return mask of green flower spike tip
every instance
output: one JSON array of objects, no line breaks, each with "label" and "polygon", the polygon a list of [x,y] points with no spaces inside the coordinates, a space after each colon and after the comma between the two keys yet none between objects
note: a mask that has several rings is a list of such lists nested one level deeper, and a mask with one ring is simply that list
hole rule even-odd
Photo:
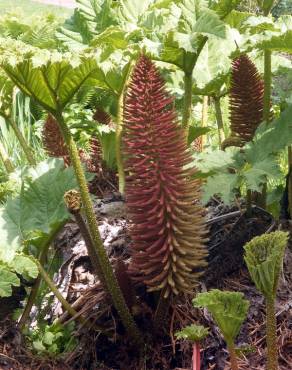
[{"label": "green flower spike tip", "polygon": [[221,331],[227,344],[230,356],[231,366],[232,370],[237,370],[238,366],[235,351],[234,341],[240,330],[242,324],[246,317],[249,306],[249,302],[244,297],[242,293],[236,292],[231,292],[216,290],[216,289],[205,293],[201,293],[192,301],[195,307],[207,308],[210,312]]}]

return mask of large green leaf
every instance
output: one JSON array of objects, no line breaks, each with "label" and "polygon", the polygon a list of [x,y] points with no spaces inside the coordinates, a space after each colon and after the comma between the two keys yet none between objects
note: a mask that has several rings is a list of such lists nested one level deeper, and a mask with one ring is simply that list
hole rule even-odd
[{"label": "large green leaf", "polygon": [[160,59],[166,62],[175,64],[185,71],[191,71],[197,59],[197,54],[199,54],[207,39],[207,38],[224,39],[226,36],[226,26],[219,16],[216,12],[208,8],[206,2],[198,0],[185,0],[181,1],[175,1],[176,12],[173,11],[177,18],[177,26],[172,28],[167,32],[158,36],[162,44]]},{"label": "large green leaf", "polygon": [[104,52],[101,62],[99,64],[100,71],[99,69],[98,79],[97,83],[102,87],[106,89],[110,89],[115,95],[119,96],[122,91],[126,79],[129,71],[131,59],[131,55],[126,52],[119,49],[111,50],[113,49],[109,48]]},{"label": "large green leaf", "polygon": [[224,19],[227,24],[231,27],[238,30],[242,30],[242,27],[245,22],[248,18],[252,16],[252,13],[245,12],[241,12],[236,10],[232,10]]},{"label": "large green leaf", "polygon": [[271,156],[262,161],[255,162],[251,165],[247,166],[241,173],[248,189],[255,191],[261,191],[261,186],[266,183],[267,179],[271,180],[272,179],[281,176],[281,173],[279,165],[275,159]]},{"label": "large green leaf", "polygon": [[118,13],[119,21],[123,26],[125,30],[130,31],[135,30],[133,29],[137,28],[137,24],[144,13],[148,10],[150,6],[154,1],[155,0],[120,0],[119,3],[119,8]]},{"label": "large green leaf", "polygon": [[35,48],[27,45],[21,42],[7,39],[0,39],[0,65],[15,84],[26,94],[32,97],[43,107],[47,110],[53,113],[59,109],[63,109],[86,80],[94,75],[98,75],[98,53],[95,51],[75,53],[62,53]]},{"label": "large green leaf", "polygon": [[29,255],[23,254],[26,250],[25,246],[30,244],[40,248],[47,243],[70,217],[63,200],[64,193],[68,190],[77,187],[76,180],[72,168],[64,169],[63,161],[54,159],[42,162],[34,168],[27,167],[21,172],[22,182],[21,190],[19,196],[8,200],[6,204],[0,209],[0,231],[1,235],[0,244],[0,296],[7,296],[11,295],[13,285],[19,285],[19,280],[16,274],[24,276],[25,279],[36,278],[38,274],[38,269],[33,259]]},{"label": "large green leaf", "polygon": [[240,49],[245,52],[251,51],[255,49],[269,49],[273,51],[280,51],[285,52],[292,53],[291,43],[292,37],[292,16],[284,16],[280,18],[274,23],[270,18],[266,17],[253,17],[248,18],[243,25],[243,29],[246,34],[243,38],[242,43],[240,46]]},{"label": "large green leaf", "polygon": [[77,187],[75,177],[72,168],[64,169],[63,164],[61,160],[48,160],[41,163],[34,168],[29,168],[24,171],[20,195],[10,200],[0,209],[0,230],[1,234],[0,245],[0,260],[10,264],[15,257],[16,252],[21,252],[25,244],[32,242],[35,238],[39,239],[49,238],[51,234],[55,232],[70,216],[64,205],[63,198],[64,193],[68,190]]},{"label": "large green leaf", "polygon": [[0,265],[0,297],[9,297],[12,293],[12,286],[18,286],[20,285],[20,281],[16,274],[14,272],[10,271],[10,269],[5,266],[1,265],[1,262]]},{"label": "large green leaf", "polygon": [[248,162],[253,164],[256,162],[260,162],[270,157],[271,154],[276,154],[287,146],[292,144],[292,104],[280,115],[281,116],[268,125],[264,123],[260,126],[256,132],[256,134],[252,142],[248,143],[245,148],[245,152],[246,158]]},{"label": "large green leaf", "polygon": [[203,194],[202,201],[204,204],[208,202],[212,196],[216,195],[220,197],[225,204],[230,204],[234,200],[235,194],[235,190],[239,185],[239,179],[238,174],[234,173],[226,173],[222,172],[224,173],[219,173],[215,175],[208,177],[206,184],[204,184],[203,189]]},{"label": "large green leaf", "polygon": [[30,279],[31,278],[35,279],[38,275],[39,271],[37,266],[32,258],[23,254],[16,254],[12,260],[8,263],[3,263],[0,259],[0,297],[9,297],[12,293],[12,286],[20,286],[20,280],[18,276],[21,275],[26,279]]},{"label": "large green leaf", "polygon": [[202,95],[213,95],[217,96],[221,94],[222,90],[226,90],[228,80],[231,67],[231,60],[229,57],[230,53],[236,49],[236,45],[235,40],[239,35],[236,30],[232,30],[228,27],[226,27],[226,39],[219,39],[209,38],[197,61],[193,74],[195,85],[193,92]]},{"label": "large green leaf", "polygon": [[21,254],[16,254],[13,260],[9,265],[10,268],[14,270],[17,274],[23,275],[26,279],[26,277],[31,278],[35,278],[37,277],[39,272],[38,268],[33,259],[29,256]]},{"label": "large green leaf", "polygon": [[226,17],[231,11],[235,9],[240,2],[240,0],[211,0],[210,3],[210,5],[211,9],[215,10],[218,15],[219,15],[221,19]]},{"label": "large green leaf", "polygon": [[74,12],[73,16],[65,22],[63,26],[59,28],[57,35],[58,39],[62,41],[68,48],[76,50],[76,48],[81,49],[87,46],[95,36],[104,31],[109,27],[115,25],[117,22],[117,18],[113,10],[115,3],[111,0],[77,0],[76,3],[77,7]]},{"label": "large green leaf", "polygon": [[279,164],[276,157],[283,149],[292,144],[292,106],[289,106],[280,116],[268,125],[264,123],[259,127],[252,142],[247,143],[240,151],[238,148],[228,148],[227,152],[218,151],[208,152],[197,154],[195,164],[208,178],[203,187],[203,201],[207,202],[213,194],[219,194],[222,198],[224,202],[229,203],[234,199],[234,189],[243,185],[248,189],[255,190],[259,190],[262,184],[269,180],[278,178],[280,174]]}]

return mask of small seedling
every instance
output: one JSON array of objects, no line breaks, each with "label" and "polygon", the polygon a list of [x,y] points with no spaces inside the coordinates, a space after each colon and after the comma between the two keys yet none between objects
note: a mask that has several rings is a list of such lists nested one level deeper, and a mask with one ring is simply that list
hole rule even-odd
[{"label": "small seedling", "polygon": [[186,327],[180,331],[175,334],[175,335],[178,339],[182,339],[191,341],[193,344],[192,369],[193,370],[200,370],[200,342],[207,336],[209,332],[208,329],[203,326],[193,324]]}]

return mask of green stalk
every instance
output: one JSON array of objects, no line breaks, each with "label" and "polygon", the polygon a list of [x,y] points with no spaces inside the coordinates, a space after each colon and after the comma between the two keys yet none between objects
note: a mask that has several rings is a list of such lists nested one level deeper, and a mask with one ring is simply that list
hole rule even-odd
[{"label": "green stalk", "polygon": [[50,289],[61,303],[65,310],[73,317],[77,316],[78,314],[72,306],[65,299],[60,292],[57,287],[46,272],[39,261],[37,260],[35,261],[38,267],[40,275],[44,280]]},{"label": "green stalk", "polygon": [[6,171],[7,171],[8,174],[14,171],[14,166],[10,160],[5,148],[1,141],[0,142],[0,158],[2,161]]},{"label": "green stalk", "polygon": [[228,343],[227,344],[228,350],[230,357],[230,361],[231,369],[234,370],[239,370],[237,359],[234,343],[232,342]]},{"label": "green stalk", "polygon": [[264,53],[264,99],[263,114],[263,118],[266,122],[270,122],[271,115],[270,114],[271,94],[271,83],[272,79],[271,66],[271,57],[272,55],[271,50],[265,50]]},{"label": "green stalk", "polygon": [[[35,303],[36,299],[42,279],[40,274],[39,274],[32,287],[25,307],[21,317],[18,324],[18,328],[22,331],[25,325],[29,318],[30,314],[32,308]],[[38,259],[41,265],[44,265],[45,262],[47,257],[48,250],[56,235],[63,227],[65,225],[65,221],[55,229],[47,240],[46,239],[40,248],[41,251],[39,255]]]},{"label": "green stalk", "polygon": [[80,193],[75,190],[71,190],[66,192],[64,196],[65,203],[69,212],[73,215],[78,226],[81,234],[85,242],[86,247],[91,261],[97,275],[101,280],[103,286],[106,286],[103,279],[103,275],[97,253],[95,253],[95,249],[89,232],[81,213],[81,208],[82,206]]},{"label": "green stalk", "polygon": [[249,219],[252,215],[252,191],[249,189],[247,189],[246,200],[246,214]]},{"label": "green stalk", "polygon": [[[208,122],[208,100],[209,100],[208,96],[203,96],[202,112],[201,121],[201,127],[206,127]],[[201,150],[203,150],[204,144],[205,135],[202,135],[200,139],[201,139]]]},{"label": "green stalk", "polygon": [[[271,98],[271,82],[272,78],[271,67],[271,58],[272,54],[270,50],[265,50],[264,53],[264,97],[263,116],[264,122],[265,120],[268,124],[270,122],[271,118],[270,110]],[[266,207],[266,199],[267,187],[267,183],[264,183],[258,204],[259,205],[263,208],[265,209]],[[264,15],[268,15],[269,11],[267,14]]]},{"label": "green stalk", "polygon": [[182,116],[182,126],[187,130],[189,126],[190,122],[191,115],[192,109],[192,71],[190,72],[186,72],[185,70],[184,77],[184,102]]},{"label": "green stalk", "polygon": [[13,119],[7,117],[5,118],[13,130],[26,157],[29,164],[33,166],[36,165],[36,161],[32,152],[31,149],[27,143],[25,138],[24,137],[19,128]]},{"label": "green stalk", "polygon": [[130,61],[129,68],[127,73],[125,76],[122,89],[118,97],[118,109],[117,114],[116,137],[116,157],[118,173],[119,183],[119,192],[124,195],[125,183],[125,175],[122,155],[121,150],[123,123],[124,99],[133,66],[133,61]]},{"label": "green stalk", "polygon": [[267,370],[277,370],[278,368],[278,361],[277,340],[277,334],[276,332],[277,328],[275,310],[274,298],[267,298],[266,301],[266,323],[267,345]]},{"label": "green stalk", "polygon": [[206,43],[209,38],[205,36],[201,38],[201,39],[199,44],[197,48],[197,52],[192,57],[190,53],[185,53],[184,56],[183,68],[184,74],[184,102],[182,116],[182,127],[186,129],[186,138],[188,135],[188,129],[190,122],[191,115],[192,109],[192,87],[193,79],[192,77],[195,66],[200,54]]},{"label": "green stalk", "polygon": [[290,218],[292,218],[292,149],[291,145],[289,146],[288,147],[288,202]]},{"label": "green stalk", "polygon": [[125,183],[125,177],[124,168],[121,151],[122,132],[123,124],[123,117],[124,95],[124,90],[120,95],[119,97],[118,104],[117,122],[116,129],[116,143],[115,141],[116,149],[116,159],[118,172],[119,186],[119,192],[124,195]]},{"label": "green stalk", "polygon": [[224,135],[224,131],[223,118],[221,108],[220,98],[216,96],[214,96],[214,100],[215,110],[216,119],[218,130],[218,132],[219,144],[221,148],[221,144],[225,138]]},{"label": "green stalk", "polygon": [[65,122],[61,111],[55,113],[55,117],[60,126],[61,131],[70,155],[71,162],[73,166],[79,187],[82,203],[85,213],[90,234],[94,248],[93,252],[99,261],[103,276],[100,278],[105,281],[106,287],[112,299],[114,306],[118,312],[124,326],[134,341],[138,344],[142,344],[142,340],[141,335],[128,308],[115,276],[111,265],[105,250],[100,236],[92,202],[89,193],[87,183],[76,145],[68,127]]}]

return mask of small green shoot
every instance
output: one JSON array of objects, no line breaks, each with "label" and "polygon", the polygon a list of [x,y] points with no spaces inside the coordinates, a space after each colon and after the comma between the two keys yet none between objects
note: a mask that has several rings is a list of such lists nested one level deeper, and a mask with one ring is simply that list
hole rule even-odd
[{"label": "small green shoot", "polygon": [[203,326],[199,325],[192,324],[192,325],[187,326],[180,331],[176,332],[175,335],[177,339],[181,339],[188,340],[192,342],[199,342],[205,338],[209,333],[209,330]]},{"label": "small green shoot", "polygon": [[238,367],[235,350],[234,341],[240,330],[242,324],[246,317],[249,306],[249,302],[244,298],[243,293],[222,291],[215,289],[208,292],[199,294],[193,301],[195,307],[207,308],[210,312],[221,331],[227,344],[230,355],[231,365],[232,370],[237,370]]}]

